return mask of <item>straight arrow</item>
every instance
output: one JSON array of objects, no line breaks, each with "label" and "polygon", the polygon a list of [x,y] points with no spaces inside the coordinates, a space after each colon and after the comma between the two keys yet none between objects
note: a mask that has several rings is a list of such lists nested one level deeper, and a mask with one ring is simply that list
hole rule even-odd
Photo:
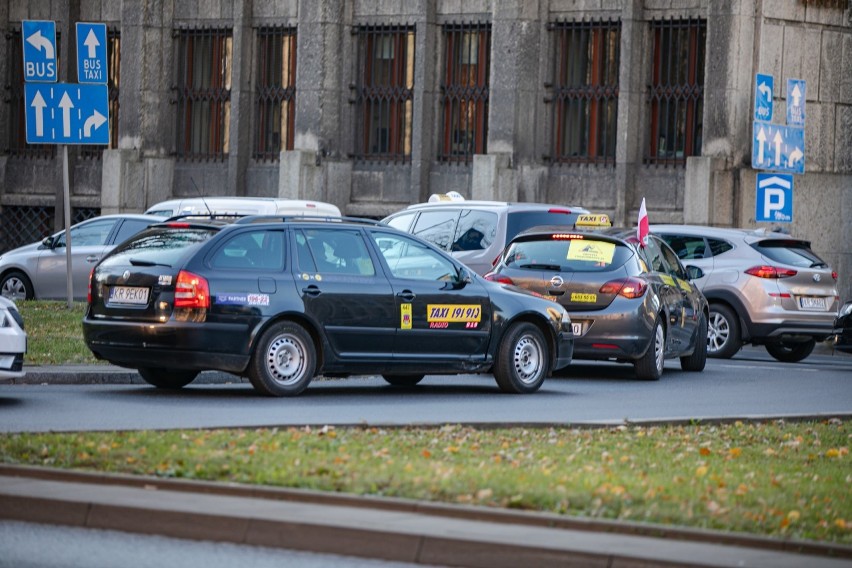
[{"label": "straight arrow", "polygon": [[107,118],[96,110],[93,110],[93,115],[87,118],[84,124],[83,131],[84,129],[84,137],[91,137],[91,133],[93,129],[98,129],[105,121],[106,123]]},{"label": "straight arrow", "polygon": [[96,35],[91,28],[83,44],[88,48],[88,58],[91,59],[97,57],[96,48],[101,45],[98,40]]},{"label": "straight arrow", "polygon": [[58,106],[63,110],[63,136],[67,138],[71,136],[71,115],[70,111],[74,106],[67,92],[65,92]]},{"label": "straight arrow", "polygon": [[55,59],[54,47],[53,46],[49,39],[41,35],[41,31],[40,29],[25,39],[35,48],[44,50],[46,59]]},{"label": "straight arrow", "polygon": [[31,105],[35,110],[35,124],[36,136],[39,137],[43,136],[43,113],[44,109],[47,105],[40,91],[37,90],[32,102]]},{"label": "straight arrow", "polygon": [[797,107],[799,106],[802,94],[799,88],[798,83],[796,83],[791,94],[793,99],[793,106]]},{"label": "straight arrow", "polygon": [[763,164],[764,160],[764,144],[767,138],[762,126],[758,132],[757,139],[759,141],[758,150],[758,164]]},{"label": "straight arrow", "polygon": [[781,135],[780,131],[777,131],[773,141],[775,144],[775,166],[780,166],[781,160],[781,146],[783,142],[783,138]]}]

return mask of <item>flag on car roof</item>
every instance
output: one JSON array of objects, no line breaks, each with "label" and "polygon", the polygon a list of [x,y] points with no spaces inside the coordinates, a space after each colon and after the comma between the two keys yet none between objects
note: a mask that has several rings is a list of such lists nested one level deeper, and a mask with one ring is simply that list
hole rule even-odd
[{"label": "flag on car roof", "polygon": [[645,198],[643,197],[640,208],[638,218],[637,233],[637,237],[642,247],[646,246],[646,239],[649,232],[649,223],[646,208]]}]

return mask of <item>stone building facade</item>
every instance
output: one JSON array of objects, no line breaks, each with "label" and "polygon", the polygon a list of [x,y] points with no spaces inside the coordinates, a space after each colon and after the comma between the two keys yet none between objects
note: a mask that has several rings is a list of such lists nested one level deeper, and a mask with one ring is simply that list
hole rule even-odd
[{"label": "stone building facade", "polygon": [[838,270],[843,298],[852,296],[852,9],[846,0],[128,0],[0,0],[0,24],[6,27],[6,42],[0,42],[0,73],[7,87],[0,114],[0,251],[39,237],[62,222],[62,161],[55,147],[30,147],[23,141],[20,48],[21,20],[56,20],[61,81],[76,82],[73,22],[105,22],[110,30],[111,141],[110,148],[70,147],[71,206],[75,220],[96,214],[139,210],[172,196],[237,195],[306,198],[333,202],[348,214],[379,217],[439,192],[454,190],[469,198],[575,204],[611,215],[617,223],[633,224],[643,197],[652,222],[686,222],[721,226],[772,227],[755,221],[756,172],[751,166],[755,73],[774,76],[776,116],[784,116],[787,78],[806,79],[805,174],[795,176],[794,220],[783,228],[812,241],[815,250]]}]

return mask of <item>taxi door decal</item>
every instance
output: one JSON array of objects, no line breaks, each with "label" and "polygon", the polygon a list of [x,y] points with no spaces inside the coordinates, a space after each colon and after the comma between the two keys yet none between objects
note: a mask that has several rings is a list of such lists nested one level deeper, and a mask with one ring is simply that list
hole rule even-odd
[{"label": "taxi door decal", "polygon": [[401,329],[412,329],[412,303],[402,303],[400,307],[401,315],[401,320],[400,325]]}]

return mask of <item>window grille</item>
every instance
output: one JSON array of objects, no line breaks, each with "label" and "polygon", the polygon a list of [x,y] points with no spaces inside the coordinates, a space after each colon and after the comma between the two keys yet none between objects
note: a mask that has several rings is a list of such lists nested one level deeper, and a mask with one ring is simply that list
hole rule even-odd
[{"label": "window grille", "polygon": [[444,25],[443,30],[446,54],[442,92],[443,118],[441,148],[438,157],[440,161],[464,163],[470,163],[474,154],[483,154],[487,152],[488,107],[489,100],[491,27],[488,23],[453,23]]},{"label": "window grille", "polygon": [[71,224],[73,225],[89,219],[91,219],[100,215],[100,209],[91,207],[77,207],[72,209],[72,217]]},{"label": "window grille", "polygon": [[396,163],[410,162],[414,75],[414,26],[402,25],[398,26],[360,26],[353,31],[358,37],[358,83],[355,87],[357,111],[355,158],[368,161],[386,161]]},{"label": "window grille", "polygon": [[706,21],[699,19],[682,20],[658,20],[652,22],[653,56],[652,80],[649,86],[650,120],[648,153],[646,163],[662,165],[685,165],[687,156],[700,155],[703,130],[703,106],[706,41]]},{"label": "window grille", "polygon": [[54,220],[54,206],[4,206],[2,210],[0,228],[0,253],[34,242],[38,242],[53,232]]},{"label": "window grille", "polygon": [[562,164],[583,163],[615,164],[619,84],[620,42],[620,21],[559,21],[548,26],[555,33],[556,51],[556,67],[554,75],[554,111],[553,162]]},{"label": "window grille", "polygon": [[177,108],[177,128],[176,153],[180,160],[224,160],[228,153],[229,135],[232,50],[232,33],[230,29],[205,27],[201,28],[183,28],[175,30],[174,35],[177,39],[177,83],[175,87]]},{"label": "window grille", "polygon": [[[11,156],[35,159],[40,158],[53,158],[56,153],[56,145],[50,144],[26,144],[26,119],[25,114],[22,34],[20,28],[7,32],[7,80],[5,85],[6,93],[5,100],[9,105],[8,123],[9,127],[7,142],[7,153]],[[57,68],[61,68],[60,60],[59,39],[60,35],[57,31],[56,60]]]},{"label": "window grille", "polygon": [[[121,46],[119,29],[111,27],[107,29],[107,75],[109,118],[109,143],[108,148],[113,149],[118,148],[119,100],[120,72],[120,58]],[[101,159],[104,145],[82,145],[80,153],[81,157],[88,159]]]},{"label": "window grille", "polygon": [[292,150],[294,138],[296,51],[296,28],[276,27],[257,28],[258,51],[257,86],[255,97],[255,136],[253,157],[257,160],[278,160],[282,150]]}]

